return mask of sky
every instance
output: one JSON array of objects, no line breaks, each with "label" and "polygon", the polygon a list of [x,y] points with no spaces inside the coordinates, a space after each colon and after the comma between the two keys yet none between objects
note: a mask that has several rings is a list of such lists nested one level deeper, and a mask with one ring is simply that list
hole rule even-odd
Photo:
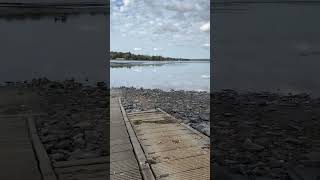
[{"label": "sky", "polygon": [[130,52],[137,54],[155,55],[159,55],[167,57],[171,57],[197,59],[210,59],[210,0],[111,0],[111,26],[110,30],[111,42],[111,51]]}]

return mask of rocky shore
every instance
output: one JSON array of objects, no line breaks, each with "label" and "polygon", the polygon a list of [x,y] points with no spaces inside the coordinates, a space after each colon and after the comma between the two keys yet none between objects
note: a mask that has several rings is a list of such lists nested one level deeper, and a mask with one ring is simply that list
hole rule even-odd
[{"label": "rocky shore", "polygon": [[[307,172],[306,169],[311,168],[320,168],[320,111],[320,99],[311,98],[308,94],[288,95],[281,95],[270,93],[240,93],[230,90],[213,93],[212,100],[213,111],[212,114],[211,144],[213,148],[214,160],[218,166],[227,167],[230,174],[243,175],[236,178],[247,177],[242,179],[258,179],[262,177],[266,179],[293,179],[293,174],[308,175],[313,176],[312,171]],[[298,167],[306,170],[297,171],[293,167]]]},{"label": "rocky shore", "polygon": [[187,91],[174,91],[168,92],[160,90],[154,89],[153,90],[149,89],[122,88],[118,89],[121,90],[124,102],[123,101],[123,105],[127,112],[147,110],[150,109],[160,108],[177,118],[181,119],[183,121],[204,134],[210,137],[210,102],[209,93],[205,92]]},{"label": "rocky shore", "polygon": [[72,80],[68,80],[63,82],[56,82],[44,79],[34,80],[30,85],[40,96],[43,100],[41,104],[43,111],[48,115],[38,118],[36,122],[39,136],[52,161],[64,161],[98,157],[107,155],[107,149],[108,133],[107,126],[109,110],[108,91],[104,83],[97,83],[97,86],[85,86]]}]

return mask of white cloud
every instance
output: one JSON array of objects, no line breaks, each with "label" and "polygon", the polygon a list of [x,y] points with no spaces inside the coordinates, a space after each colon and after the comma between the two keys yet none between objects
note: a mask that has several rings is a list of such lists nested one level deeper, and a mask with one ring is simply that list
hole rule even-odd
[{"label": "white cloud", "polygon": [[124,7],[128,7],[131,2],[131,0],[123,0]]},{"label": "white cloud", "polygon": [[[120,3],[119,11],[122,12],[128,11],[129,7],[133,2],[133,0],[123,0],[122,3],[121,5]],[[115,2],[111,2],[113,3],[117,3],[117,1],[113,1]]]},{"label": "white cloud", "polygon": [[175,2],[175,3],[167,5],[166,8],[167,9],[172,11],[185,12],[192,11],[195,7],[194,5],[188,2]]},{"label": "white cloud", "polygon": [[[136,47],[142,47],[142,54],[146,51],[150,52],[154,49],[149,47],[164,47],[165,51],[161,52],[174,51],[175,47],[179,46],[180,50],[182,46],[190,48],[196,47],[200,49],[202,44],[210,39],[210,33],[199,33],[199,27],[201,32],[210,32],[210,0],[168,0],[164,1],[148,0],[111,0],[111,4],[110,8],[111,12],[111,37],[114,34],[119,34],[119,32],[127,34],[128,39],[123,39],[126,43],[126,44],[131,46],[130,49],[134,49]],[[170,48],[165,48],[165,44],[170,44]]]},{"label": "white cloud", "polygon": [[203,24],[200,28],[201,31],[205,32],[209,32],[210,30],[210,22],[206,22],[208,23]]},{"label": "white cloud", "polygon": [[153,48],[154,51],[159,51],[163,50],[163,48]]},{"label": "white cloud", "polygon": [[203,43],[203,47],[210,47],[210,44],[209,43],[205,43],[204,45]]},{"label": "white cloud", "polygon": [[141,48],[134,48],[134,51],[141,51],[143,49]]}]

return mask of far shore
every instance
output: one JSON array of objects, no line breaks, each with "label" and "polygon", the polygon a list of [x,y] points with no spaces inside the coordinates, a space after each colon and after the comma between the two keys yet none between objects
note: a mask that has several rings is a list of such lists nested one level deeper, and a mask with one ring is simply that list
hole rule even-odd
[{"label": "far shore", "polygon": [[148,60],[132,59],[110,59],[113,61],[187,61],[185,62],[194,61],[210,61],[210,59],[172,59],[156,60]]}]

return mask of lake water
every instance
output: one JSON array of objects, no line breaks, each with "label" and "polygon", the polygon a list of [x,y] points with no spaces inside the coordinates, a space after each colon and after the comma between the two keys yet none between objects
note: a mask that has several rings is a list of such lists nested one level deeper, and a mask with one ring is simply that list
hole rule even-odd
[{"label": "lake water", "polygon": [[320,65],[320,23],[315,23],[320,15],[320,5],[319,1],[307,2],[300,1],[296,3],[284,1],[273,1],[274,3],[250,3],[246,1],[238,0],[244,3],[236,3],[219,7],[211,6],[216,7],[216,11],[212,11],[214,18],[214,31],[215,35],[213,50],[214,58],[213,62],[214,82],[214,90],[227,89],[231,89],[255,91],[268,91],[284,93],[310,93],[320,97],[320,73],[319,69]]},{"label": "lake water", "polygon": [[32,78],[45,77],[55,80],[63,80],[67,78],[75,78],[76,80],[83,81],[87,78],[91,82],[100,81],[105,81],[109,79],[106,78],[107,54],[108,45],[107,32],[108,17],[104,15],[92,15],[83,14],[75,16],[68,16],[65,22],[55,21],[53,17],[46,17],[19,19],[14,19],[8,20],[4,18],[0,19],[0,47],[1,51],[0,72],[0,82],[7,81],[16,81],[31,80]]},{"label": "lake water", "polygon": [[210,90],[210,61],[192,61],[188,62],[174,61],[122,61],[112,60],[110,63],[111,67],[110,72],[110,79],[111,87],[119,87],[123,86],[130,87],[154,89],[156,88],[168,91],[172,89],[175,90],[183,90],[206,91]]}]

